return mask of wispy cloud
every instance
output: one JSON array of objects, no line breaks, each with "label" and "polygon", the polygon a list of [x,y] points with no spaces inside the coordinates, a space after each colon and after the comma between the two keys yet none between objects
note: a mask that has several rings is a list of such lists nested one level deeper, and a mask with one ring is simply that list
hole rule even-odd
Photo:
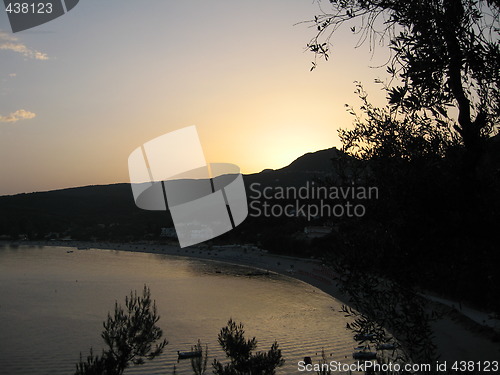
[{"label": "wispy cloud", "polygon": [[20,109],[6,116],[4,116],[0,115],[0,123],[13,123],[19,121],[19,120],[30,119],[34,118],[36,115],[35,113],[21,109]]},{"label": "wispy cloud", "polygon": [[10,50],[21,54],[26,57],[31,58],[38,60],[48,60],[49,58],[46,54],[30,48],[24,44],[19,42],[18,38],[7,33],[0,31],[0,50]]},{"label": "wispy cloud", "polygon": [[14,36],[0,30],[0,40],[10,41],[14,41],[19,40]]}]

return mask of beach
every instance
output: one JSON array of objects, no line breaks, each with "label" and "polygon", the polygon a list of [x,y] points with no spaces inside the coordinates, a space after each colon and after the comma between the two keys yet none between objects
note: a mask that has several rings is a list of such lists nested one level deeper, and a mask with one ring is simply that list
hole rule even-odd
[{"label": "beach", "polygon": [[[266,251],[250,245],[205,246],[181,248],[171,245],[144,243],[121,244],[115,243],[98,243],[66,241],[51,241],[47,242],[25,242],[18,245],[61,246],[83,249],[75,251],[85,251],[86,248],[162,254],[171,256],[195,258],[212,262],[221,262],[250,267],[248,276],[260,275],[268,272],[272,272],[291,277],[306,283],[316,290],[326,293],[344,304],[349,305],[349,298],[342,293],[336,283],[336,276],[333,270],[320,260],[294,257],[272,254]],[[440,313],[440,318],[431,323],[440,359],[451,362],[456,361],[492,361],[500,359],[500,344],[498,340],[498,320],[489,319],[488,314],[465,306],[458,307],[458,303],[440,298],[425,295],[429,300],[429,307]]]}]

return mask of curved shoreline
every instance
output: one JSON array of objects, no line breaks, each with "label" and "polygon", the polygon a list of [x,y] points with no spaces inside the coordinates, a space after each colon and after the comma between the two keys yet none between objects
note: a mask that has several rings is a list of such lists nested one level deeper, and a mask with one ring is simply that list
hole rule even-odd
[{"label": "curved shoreline", "polygon": [[[270,254],[266,251],[255,248],[234,245],[228,246],[215,246],[210,249],[194,247],[180,248],[176,246],[166,245],[136,244],[104,244],[93,244],[87,243],[88,247],[92,248],[136,252],[141,252],[193,258],[204,260],[215,261],[238,265],[275,273],[294,278],[304,282],[336,299],[341,303],[348,304],[348,297],[341,293],[336,284],[334,272],[319,260]],[[60,244],[56,246],[65,246],[76,247],[72,244]]]},{"label": "curved shoreline", "polygon": [[[215,246],[211,248],[201,247],[180,248],[172,245],[132,244],[51,241],[20,243],[18,245],[70,247],[75,249],[79,247],[118,251],[139,252],[191,258],[239,265],[292,277],[326,293],[343,304],[348,304],[348,297],[340,291],[336,284],[334,272],[319,260],[294,257],[272,254],[254,247],[234,245],[226,246]],[[443,318],[432,323],[436,343],[442,360],[454,361],[469,360],[497,360],[500,356],[500,342],[493,342],[495,335],[493,331],[471,320],[464,314],[457,310],[444,305],[438,301],[433,301],[433,309],[444,311]]]}]

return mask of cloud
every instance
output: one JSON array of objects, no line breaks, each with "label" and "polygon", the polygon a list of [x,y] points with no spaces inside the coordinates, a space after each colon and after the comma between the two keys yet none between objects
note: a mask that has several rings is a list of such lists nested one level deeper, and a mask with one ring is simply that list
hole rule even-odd
[{"label": "cloud", "polygon": [[36,114],[32,112],[24,110],[25,109],[20,109],[6,116],[4,116],[0,115],[0,123],[12,123],[16,122],[20,120],[29,119],[36,117]]},{"label": "cloud", "polygon": [[0,32],[0,40],[12,41],[16,41],[17,39],[16,37],[5,32],[1,31]]},{"label": "cloud", "polygon": [[49,58],[46,54],[27,47],[25,44],[19,43],[18,38],[1,31],[0,32],[0,50],[10,50],[21,54],[26,57],[31,58],[38,60],[48,60]]}]

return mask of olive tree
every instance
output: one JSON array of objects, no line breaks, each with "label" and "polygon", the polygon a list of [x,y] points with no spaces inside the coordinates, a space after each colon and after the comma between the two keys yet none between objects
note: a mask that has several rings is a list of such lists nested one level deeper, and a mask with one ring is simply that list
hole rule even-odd
[{"label": "olive tree", "polygon": [[391,78],[388,96],[390,104],[401,107],[404,111],[423,111],[429,113],[438,125],[452,118],[454,123],[453,129],[457,131],[467,152],[463,168],[472,175],[481,155],[483,138],[495,131],[500,115],[500,75],[499,20],[500,2],[496,0],[333,0],[317,1],[321,4],[328,2],[326,9],[312,21],[318,32],[307,46],[318,56],[328,58],[330,51],[330,37],[344,24],[360,37],[360,43],[370,43],[370,48],[385,41],[392,53],[386,68]]}]

